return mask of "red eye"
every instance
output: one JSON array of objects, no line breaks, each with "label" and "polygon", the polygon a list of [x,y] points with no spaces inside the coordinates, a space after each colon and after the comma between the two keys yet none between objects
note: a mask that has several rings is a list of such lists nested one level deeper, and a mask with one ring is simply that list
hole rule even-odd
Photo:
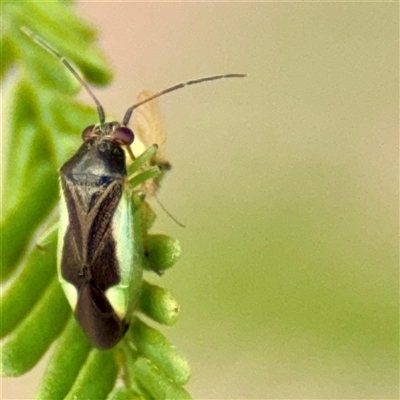
[{"label": "red eye", "polygon": [[114,134],[114,140],[119,143],[126,145],[129,145],[133,143],[134,139],[134,134],[132,130],[127,127],[122,126],[115,129]]},{"label": "red eye", "polygon": [[93,131],[95,126],[93,125],[91,125],[84,129],[82,133],[82,138],[85,142],[89,140],[93,137]]}]

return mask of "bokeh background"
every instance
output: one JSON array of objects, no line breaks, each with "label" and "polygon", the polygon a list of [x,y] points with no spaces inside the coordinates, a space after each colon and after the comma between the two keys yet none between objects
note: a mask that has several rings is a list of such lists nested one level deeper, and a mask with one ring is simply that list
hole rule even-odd
[{"label": "bokeh background", "polygon": [[[247,72],[247,79],[222,81],[185,89],[162,99],[166,127],[168,157],[174,168],[164,182],[159,196],[165,207],[187,226],[181,229],[154,203],[159,216],[155,229],[179,238],[185,251],[179,264],[162,278],[152,277],[153,281],[169,288],[182,304],[182,317],[176,326],[163,331],[189,359],[194,371],[187,390],[197,399],[399,398],[398,161],[399,105],[399,4],[391,3],[151,3],[78,1],[75,7],[101,31],[100,43],[115,68],[116,78],[111,88],[95,91],[109,113],[120,117],[142,89],[159,90],[181,81],[219,73]],[[3,380],[3,398],[32,398],[44,363],[22,378]]]}]

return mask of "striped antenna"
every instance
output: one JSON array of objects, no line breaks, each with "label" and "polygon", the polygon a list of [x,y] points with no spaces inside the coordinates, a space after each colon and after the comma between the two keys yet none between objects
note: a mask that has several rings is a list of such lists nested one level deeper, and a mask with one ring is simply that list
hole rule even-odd
[{"label": "striped antenna", "polygon": [[178,84],[166,89],[159,92],[135,104],[128,109],[125,114],[122,124],[125,126],[128,124],[134,109],[150,101],[163,95],[185,87],[190,85],[216,80],[228,78],[242,78],[247,76],[246,74],[242,74],[230,73],[232,74],[219,75],[207,77],[202,78],[188,81],[183,83]]},{"label": "striped antenna", "polygon": [[74,76],[88,93],[94,101],[96,105],[99,117],[100,122],[101,124],[105,123],[105,116],[104,109],[87,84],[83,79],[66,59],[55,49],[40,37],[34,33],[28,28],[24,26],[20,29],[34,41],[39,44],[52,54],[58,58],[61,62]]}]

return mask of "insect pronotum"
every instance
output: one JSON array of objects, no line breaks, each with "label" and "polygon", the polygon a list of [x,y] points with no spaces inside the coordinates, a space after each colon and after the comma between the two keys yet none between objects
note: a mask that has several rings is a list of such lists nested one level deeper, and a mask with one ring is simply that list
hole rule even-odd
[{"label": "insect pronotum", "polygon": [[[242,78],[245,74],[229,74],[212,76],[188,81],[175,85],[143,99],[128,108],[121,123],[116,121],[106,122],[104,109],[85,81],[62,55],[41,38],[24,26],[22,31],[58,58],[80,83],[96,104],[99,117],[99,123],[85,128],[82,133],[83,144],[77,151],[60,169],[60,195],[61,199],[57,265],[59,280],[76,318],[81,327],[94,346],[101,349],[111,348],[119,342],[126,332],[139,295],[142,276],[142,266],[135,263],[134,250],[134,225],[132,221],[132,189],[142,183],[157,176],[161,172],[157,165],[147,171],[137,174],[132,180],[127,174],[127,167],[123,145],[129,150],[134,140],[134,134],[128,126],[133,110],[163,95],[193,84],[227,78]],[[152,158],[157,150],[157,146],[153,145],[134,161],[136,172]]]}]

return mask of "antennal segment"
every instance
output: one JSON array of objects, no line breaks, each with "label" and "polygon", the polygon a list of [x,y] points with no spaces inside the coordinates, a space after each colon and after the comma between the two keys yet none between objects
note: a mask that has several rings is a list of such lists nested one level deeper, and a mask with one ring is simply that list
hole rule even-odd
[{"label": "antennal segment", "polygon": [[102,106],[98,100],[92,92],[87,84],[83,79],[66,59],[55,49],[40,37],[34,33],[28,28],[24,26],[20,29],[34,41],[38,43],[48,51],[58,58],[63,64],[74,76],[85,89],[94,101],[96,105],[99,117],[100,122],[102,125],[105,121],[105,115],[104,110]]},{"label": "antennal segment", "polygon": [[151,96],[135,104],[128,109],[125,114],[122,124],[125,126],[128,124],[134,109],[150,101],[163,95],[185,87],[191,85],[209,81],[217,80],[227,78],[239,78],[246,77],[246,74],[236,74],[232,73],[232,74],[219,75],[207,77],[202,78],[188,81],[183,83],[178,84],[166,89]]}]

